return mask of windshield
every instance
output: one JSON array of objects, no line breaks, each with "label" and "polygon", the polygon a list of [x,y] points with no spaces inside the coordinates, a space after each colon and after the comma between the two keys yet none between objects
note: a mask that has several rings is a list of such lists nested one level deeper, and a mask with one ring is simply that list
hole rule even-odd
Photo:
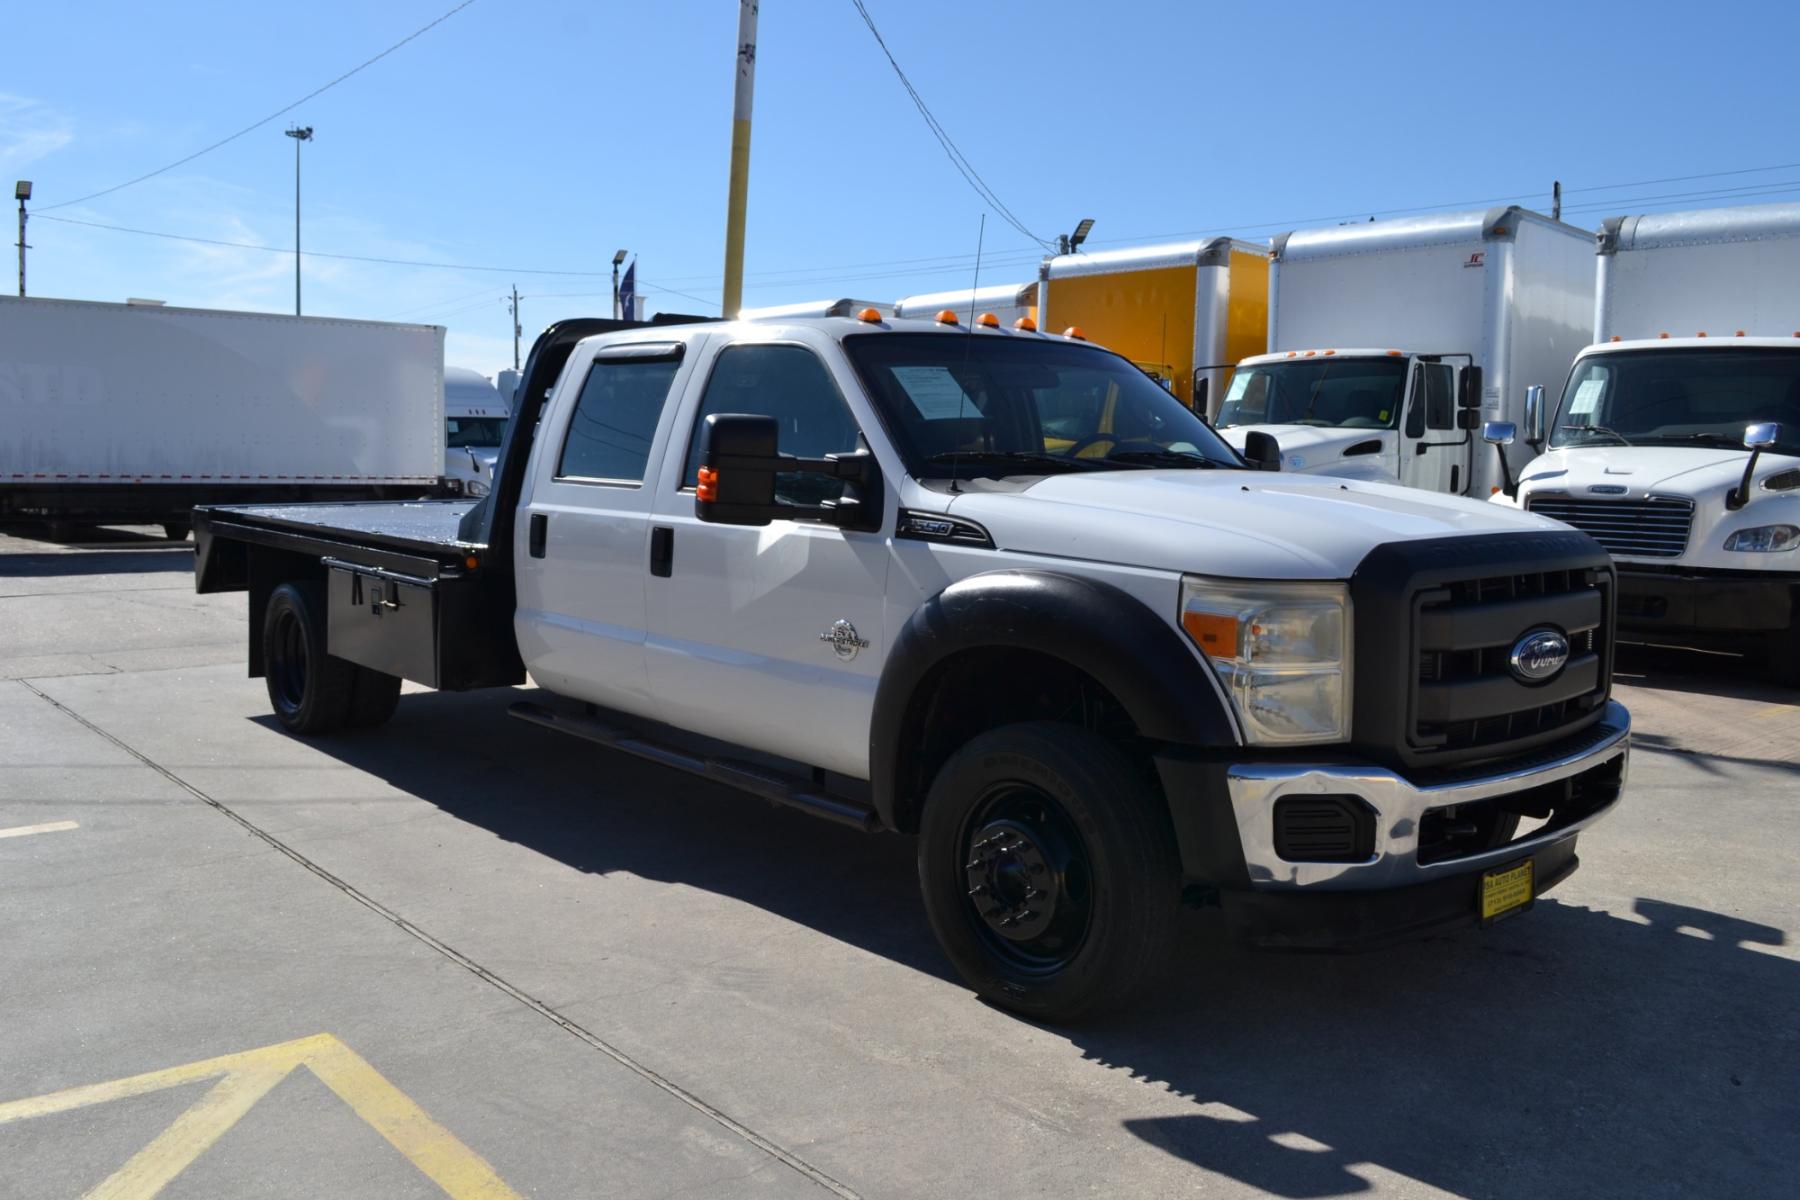
[{"label": "windshield", "polygon": [[1369,429],[1394,428],[1399,416],[1407,367],[1404,357],[1386,357],[1378,359],[1323,358],[1260,364],[1237,369],[1217,419],[1220,427],[1266,424]]},{"label": "windshield", "polygon": [[498,448],[502,443],[507,420],[503,417],[450,417],[447,421],[447,434],[446,445],[448,449],[469,448]]},{"label": "windshield", "polygon": [[1558,410],[1550,445],[1560,448],[1594,445],[1680,445],[1742,449],[1747,424],[1776,421],[1782,428],[1778,450],[1790,454],[1800,453],[1800,351],[1724,349],[1652,350],[1596,355],[1577,364]]},{"label": "windshield", "polygon": [[1082,344],[978,335],[895,334],[847,338],[845,347],[910,468],[921,479],[1156,467],[1240,467],[1243,463],[1203,421],[1128,361],[1110,352]]}]

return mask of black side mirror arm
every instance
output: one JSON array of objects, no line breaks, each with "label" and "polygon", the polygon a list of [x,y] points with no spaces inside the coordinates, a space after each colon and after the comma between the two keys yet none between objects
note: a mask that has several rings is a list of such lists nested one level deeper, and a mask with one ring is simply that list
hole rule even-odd
[{"label": "black side mirror arm", "polygon": [[1739,510],[1747,504],[1749,499],[1753,474],[1761,453],[1761,448],[1752,448],[1739,484],[1726,496],[1725,502],[1726,508],[1731,511]]}]

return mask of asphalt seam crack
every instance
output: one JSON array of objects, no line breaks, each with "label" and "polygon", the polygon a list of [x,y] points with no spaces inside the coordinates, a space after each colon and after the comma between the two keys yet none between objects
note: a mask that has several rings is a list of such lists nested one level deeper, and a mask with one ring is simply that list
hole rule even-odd
[{"label": "asphalt seam crack", "polygon": [[14,680],[41,699],[234,822],[261,841],[451,961],[751,1145],[844,1200],[863,1200],[856,1191],[626,1053],[414,924],[214,798],[26,680]]}]

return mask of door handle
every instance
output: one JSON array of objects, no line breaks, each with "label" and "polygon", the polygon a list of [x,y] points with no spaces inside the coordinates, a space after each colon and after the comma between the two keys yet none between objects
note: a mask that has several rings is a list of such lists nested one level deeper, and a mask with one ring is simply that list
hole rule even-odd
[{"label": "door handle", "polygon": [[536,558],[544,558],[546,553],[548,514],[532,513],[529,520],[529,556]]},{"label": "door handle", "polygon": [[653,527],[651,532],[650,551],[650,571],[653,576],[666,578],[672,576],[673,540],[674,531],[672,527]]}]

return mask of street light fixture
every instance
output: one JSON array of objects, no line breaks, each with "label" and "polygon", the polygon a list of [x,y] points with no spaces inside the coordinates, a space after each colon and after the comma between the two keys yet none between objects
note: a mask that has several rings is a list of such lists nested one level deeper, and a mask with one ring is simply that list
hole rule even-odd
[{"label": "street light fixture", "polygon": [[295,140],[296,165],[295,190],[295,260],[295,312],[297,316],[301,314],[301,232],[300,228],[301,210],[301,176],[300,143],[312,140],[314,128],[293,126],[285,131],[285,135]]},{"label": "street light fixture", "polygon": [[15,183],[15,196],[19,209],[18,256],[18,295],[23,298],[26,294],[26,253],[28,246],[25,239],[27,218],[26,205],[32,194],[32,182],[28,180],[20,180]]},{"label": "street light fixture", "polygon": [[1058,240],[1061,244],[1060,252],[1064,254],[1076,252],[1081,244],[1086,240],[1095,222],[1093,218],[1084,218],[1078,224],[1072,235],[1061,235]]},{"label": "street light fixture", "polygon": [[628,256],[629,250],[621,249],[614,254],[612,261],[612,317],[618,320],[621,316],[620,307],[620,267]]}]

